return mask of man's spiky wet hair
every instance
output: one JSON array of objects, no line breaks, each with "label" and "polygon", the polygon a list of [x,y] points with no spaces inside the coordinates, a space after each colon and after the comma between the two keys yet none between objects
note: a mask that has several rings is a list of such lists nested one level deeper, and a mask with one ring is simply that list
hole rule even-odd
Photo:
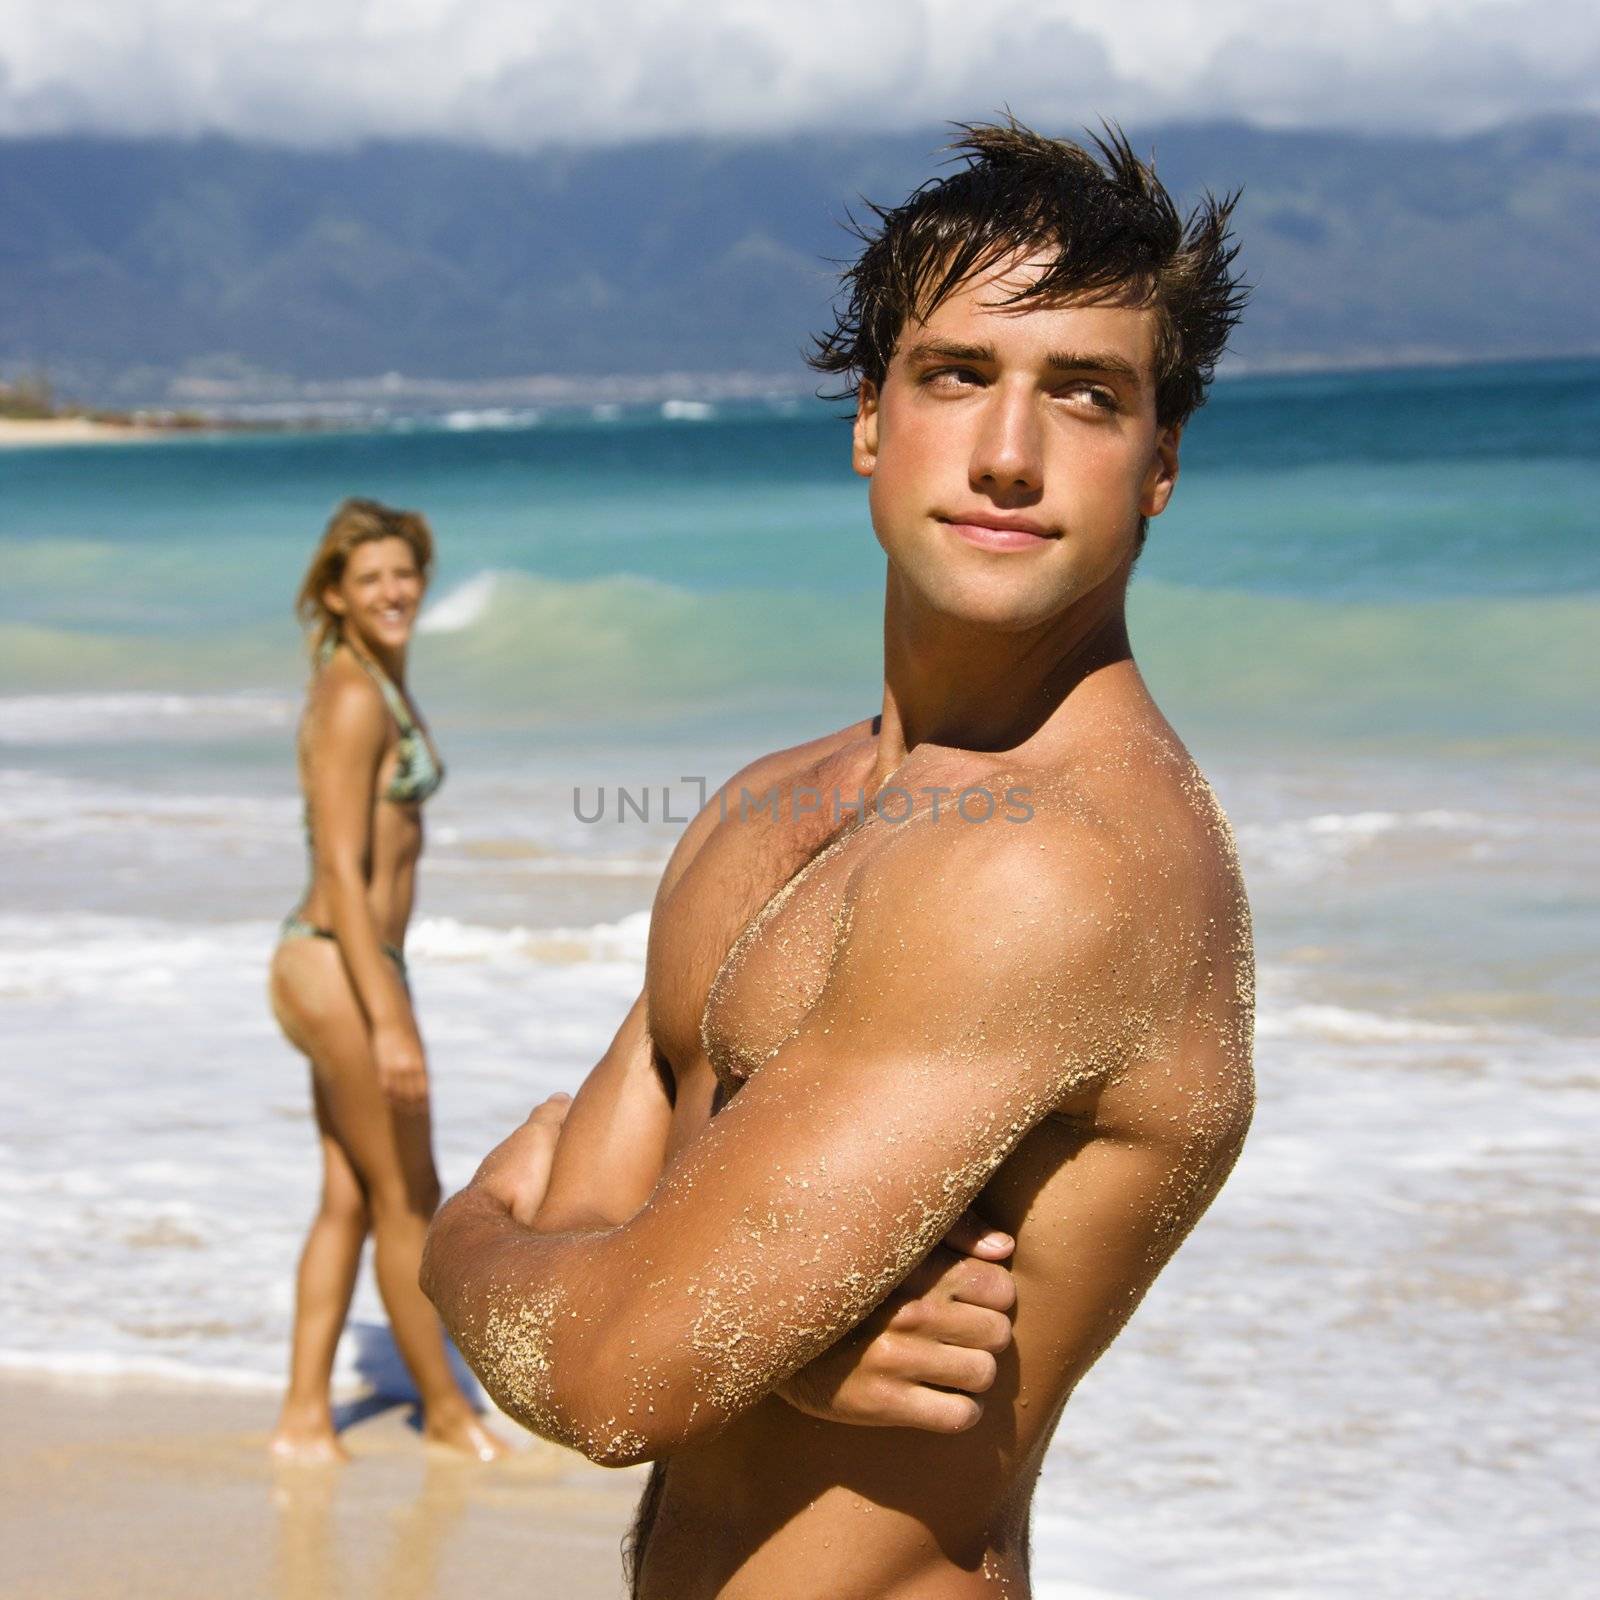
[{"label": "man's spiky wet hair", "polygon": [[1155,361],[1157,417],[1162,426],[1183,423],[1203,403],[1218,360],[1249,294],[1233,267],[1238,249],[1227,227],[1239,193],[1217,198],[1208,192],[1185,220],[1150,165],[1140,161],[1115,123],[1089,136],[1096,153],[1070,141],[1045,138],[1010,118],[1000,125],[956,124],[962,136],[949,147],[968,161],[960,170],[922,185],[896,208],[868,204],[880,227],[851,224],[865,249],[842,277],[848,295],[832,329],[816,339],[811,365],[846,380],[835,397],[849,398],[863,379],[881,385],[902,331],[911,318],[924,319],[964,283],[1024,250],[1048,256],[1053,264],[1010,303],[1066,296],[1154,308],[1159,315]]}]

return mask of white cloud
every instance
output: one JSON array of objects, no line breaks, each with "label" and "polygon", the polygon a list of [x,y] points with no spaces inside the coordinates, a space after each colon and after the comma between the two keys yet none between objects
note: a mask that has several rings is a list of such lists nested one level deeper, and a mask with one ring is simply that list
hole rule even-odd
[{"label": "white cloud", "polygon": [[0,135],[88,129],[145,134],[214,132],[316,145],[374,136],[435,136],[516,149],[553,141],[602,142],[685,133],[773,134],[805,129],[910,127],[1009,106],[1039,124],[1082,122],[1103,114],[1142,124],[1179,117],[1240,116],[1260,123],[1461,130],[1548,110],[1600,110],[1600,29],[1591,0],[1342,0],[1338,6],[1267,0],[891,0],[192,0],[0,0]]}]

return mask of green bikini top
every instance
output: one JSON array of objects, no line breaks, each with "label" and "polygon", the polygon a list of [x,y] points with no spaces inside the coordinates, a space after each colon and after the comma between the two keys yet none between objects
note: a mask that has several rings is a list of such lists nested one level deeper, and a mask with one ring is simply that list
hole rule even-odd
[{"label": "green bikini top", "polygon": [[[396,770],[381,797],[402,804],[420,804],[430,798],[441,785],[445,774],[405,698],[377,663],[361,652],[352,649],[351,653],[375,683],[399,729]],[[319,654],[319,664],[325,664],[332,656],[340,641],[331,638]]]}]

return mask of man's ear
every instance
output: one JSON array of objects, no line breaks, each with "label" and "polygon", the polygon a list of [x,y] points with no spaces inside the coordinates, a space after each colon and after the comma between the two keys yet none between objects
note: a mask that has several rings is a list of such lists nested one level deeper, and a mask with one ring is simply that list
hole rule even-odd
[{"label": "man's ear", "polygon": [[870,380],[862,379],[858,391],[858,405],[853,431],[852,465],[855,472],[864,477],[871,477],[875,469],[879,440],[879,390]]},{"label": "man's ear", "polygon": [[1139,509],[1142,516],[1151,517],[1160,515],[1169,502],[1179,474],[1179,450],[1182,428],[1181,424],[1159,430],[1157,435],[1155,456],[1143,482]]}]

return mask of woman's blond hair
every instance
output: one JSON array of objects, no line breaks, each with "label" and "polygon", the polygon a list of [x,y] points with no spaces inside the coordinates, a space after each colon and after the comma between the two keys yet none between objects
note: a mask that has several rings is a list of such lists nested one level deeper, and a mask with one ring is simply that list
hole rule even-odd
[{"label": "woman's blond hair", "polygon": [[428,523],[420,513],[389,507],[370,499],[348,498],[338,506],[328,523],[296,595],[295,612],[306,632],[313,661],[340,636],[340,618],[326,607],[324,591],[341,582],[350,553],[360,544],[391,538],[402,538],[411,549],[424,584],[428,578],[433,558],[433,538]]}]

